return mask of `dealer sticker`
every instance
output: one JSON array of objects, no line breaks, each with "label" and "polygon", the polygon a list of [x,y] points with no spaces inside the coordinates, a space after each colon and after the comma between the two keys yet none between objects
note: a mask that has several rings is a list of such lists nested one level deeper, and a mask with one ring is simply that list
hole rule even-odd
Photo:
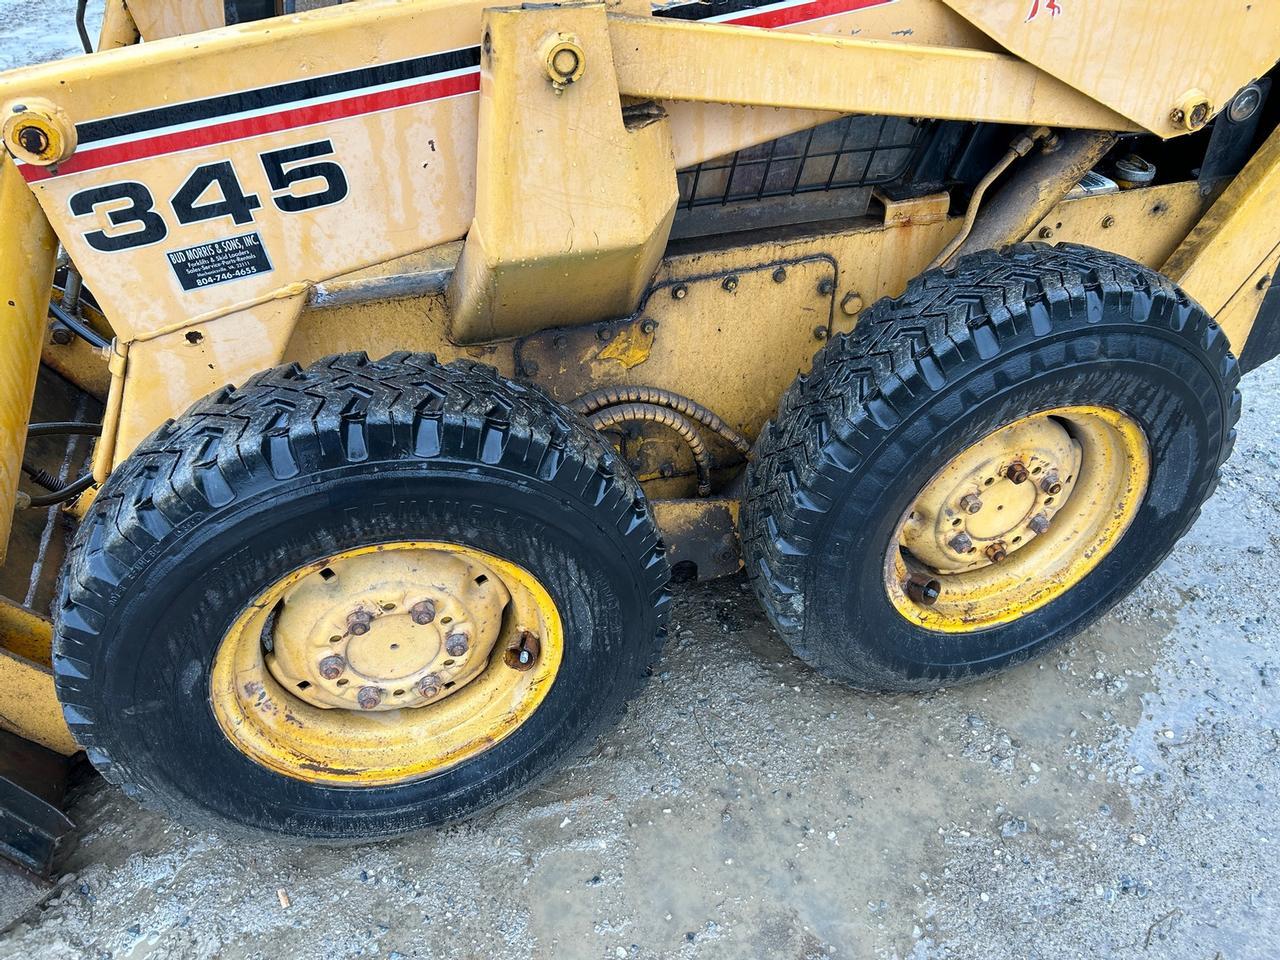
[{"label": "dealer sticker", "polygon": [[191,291],[262,273],[270,272],[273,268],[257,231],[243,235],[229,238],[166,253],[169,263],[184,291]]}]

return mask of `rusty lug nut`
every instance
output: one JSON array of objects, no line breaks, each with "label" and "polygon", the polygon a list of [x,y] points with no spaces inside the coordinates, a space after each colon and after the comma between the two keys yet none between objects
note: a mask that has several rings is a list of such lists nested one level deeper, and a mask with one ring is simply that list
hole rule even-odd
[{"label": "rusty lug nut", "polygon": [[382,697],[382,690],[375,686],[365,686],[361,687],[357,695],[357,702],[361,709],[366,710],[370,710],[375,708],[381,703]]},{"label": "rusty lug nut", "polygon": [[441,683],[439,678],[433,674],[428,674],[420,679],[417,684],[417,689],[420,695],[429,699],[437,695],[441,689]]},{"label": "rusty lug nut", "polygon": [[368,612],[363,610],[356,610],[349,615],[347,620],[348,626],[348,632],[355,636],[360,636],[368,633],[372,619],[372,615]]},{"label": "rusty lug nut", "polygon": [[905,583],[905,590],[909,598],[917,603],[928,606],[934,605],[940,597],[941,583],[936,579],[914,576]]},{"label": "rusty lug nut", "polygon": [[429,599],[425,599],[411,606],[409,611],[412,622],[418,625],[423,625],[430,624],[434,620],[436,613],[435,603]]},{"label": "rusty lug nut", "polygon": [[1028,521],[1028,525],[1031,530],[1038,535],[1044,534],[1049,529],[1050,521],[1047,515],[1043,512],[1034,516]]},{"label": "rusty lug nut", "polygon": [[957,553],[964,554],[969,552],[973,547],[973,542],[967,533],[961,532],[949,541],[949,547]]},{"label": "rusty lug nut", "polygon": [[961,508],[968,514],[977,514],[982,508],[983,504],[981,498],[977,494],[971,493],[961,498],[960,503]]},{"label": "rusty lug nut", "polygon": [[327,680],[335,680],[344,672],[346,665],[346,661],[342,656],[336,655],[331,655],[323,658],[319,663],[318,667],[321,677]]},{"label": "rusty lug nut", "polygon": [[1046,493],[1052,495],[1057,495],[1063,490],[1057,471],[1051,471],[1043,477],[1040,483],[1041,489]]},{"label": "rusty lug nut", "polygon": [[999,563],[1006,559],[1007,555],[1007,551],[1005,545],[1002,541],[998,541],[987,546],[985,550],[985,554],[989,561],[993,563]]},{"label": "rusty lug nut", "polygon": [[446,651],[450,657],[459,657],[465,654],[469,648],[469,644],[467,635],[463,633],[453,633],[446,638],[445,645]]},{"label": "rusty lug nut", "polygon": [[1006,468],[1005,473],[1005,477],[1015,484],[1020,484],[1026,481],[1030,475],[1026,467],[1021,461],[1015,461]]}]

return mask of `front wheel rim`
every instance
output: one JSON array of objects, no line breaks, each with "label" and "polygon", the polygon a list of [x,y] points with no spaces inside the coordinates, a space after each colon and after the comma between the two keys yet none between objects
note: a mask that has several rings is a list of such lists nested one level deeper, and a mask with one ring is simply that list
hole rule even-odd
[{"label": "front wheel rim", "polygon": [[225,634],[215,654],[210,677],[210,704],[218,725],[235,749],[259,764],[298,781],[333,786],[382,786],[408,782],[451,768],[492,748],[525,724],[546,698],[563,661],[565,635],[557,606],[541,583],[521,566],[470,546],[433,541],[402,541],[344,550],[309,564],[277,580],[248,604]]},{"label": "front wheel rim", "polygon": [[997,429],[953,458],[922,488],[897,524],[884,561],[884,586],[891,603],[905,619],[927,629],[949,633],[965,633],[1009,623],[1062,597],[1108,556],[1130,526],[1144,498],[1150,475],[1150,452],[1144,431],[1132,417],[1105,406],[1080,405],[1059,407],[1031,415]]}]

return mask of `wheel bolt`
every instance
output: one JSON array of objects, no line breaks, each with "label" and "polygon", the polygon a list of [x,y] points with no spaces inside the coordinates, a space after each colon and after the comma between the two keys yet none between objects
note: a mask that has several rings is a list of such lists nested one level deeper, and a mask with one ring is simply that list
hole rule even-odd
[{"label": "wheel bolt", "polygon": [[949,541],[949,547],[957,553],[963,554],[967,553],[974,547],[971,539],[966,533],[961,532]]},{"label": "wheel bolt", "polygon": [[1034,516],[1029,520],[1028,525],[1031,530],[1038,535],[1043,534],[1049,529],[1050,521],[1046,514],[1042,512]]},{"label": "wheel bolt", "polygon": [[347,617],[348,628],[348,632],[355,636],[360,636],[368,633],[372,619],[372,614],[363,610],[355,610]]},{"label": "wheel bolt", "polygon": [[1052,495],[1058,495],[1062,490],[1062,486],[1057,471],[1051,471],[1043,477],[1040,483],[1041,489],[1046,493]]},{"label": "wheel bolt", "polygon": [[914,576],[905,583],[905,590],[909,598],[915,602],[929,607],[936,603],[940,596],[941,584],[937,579]]},{"label": "wheel bolt", "polygon": [[434,620],[436,613],[435,603],[431,599],[426,599],[414,604],[410,609],[410,615],[413,623],[420,625],[425,625],[430,623]]},{"label": "wheel bolt", "polygon": [[434,674],[428,674],[420,679],[417,684],[418,691],[422,697],[429,699],[434,697],[441,691],[441,684],[439,678]]},{"label": "wheel bolt", "polygon": [[985,554],[989,561],[993,563],[999,563],[1006,559],[1007,555],[1007,551],[1005,545],[1002,541],[998,541],[987,546],[985,550]]},{"label": "wheel bolt", "polygon": [[504,654],[504,662],[513,669],[520,671],[531,670],[540,654],[540,638],[530,630],[521,630],[516,644],[508,648]]},{"label": "wheel bolt", "polygon": [[446,652],[452,657],[459,657],[465,654],[469,647],[468,638],[465,633],[455,633],[449,635],[446,639],[445,644]]},{"label": "wheel bolt", "polygon": [[960,501],[960,505],[963,510],[970,514],[977,514],[982,508],[983,504],[981,499],[977,494],[971,493],[965,495]]},{"label": "wheel bolt", "polygon": [[1020,484],[1026,481],[1030,475],[1026,467],[1021,461],[1015,461],[1006,468],[1005,475],[1009,480],[1015,484]]},{"label": "wheel bolt", "polygon": [[382,690],[374,686],[365,686],[361,687],[357,695],[357,702],[361,709],[366,710],[370,710],[375,708],[381,703],[382,697]]},{"label": "wheel bolt", "polygon": [[346,665],[344,658],[338,655],[331,655],[323,658],[319,663],[318,667],[321,677],[327,680],[335,680],[344,672]]}]

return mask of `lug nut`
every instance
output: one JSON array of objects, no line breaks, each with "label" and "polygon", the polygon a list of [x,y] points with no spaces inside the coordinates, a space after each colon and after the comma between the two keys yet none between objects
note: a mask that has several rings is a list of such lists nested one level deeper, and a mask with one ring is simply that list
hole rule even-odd
[{"label": "lug nut", "polygon": [[465,654],[469,647],[468,638],[466,634],[462,633],[453,633],[446,638],[445,645],[446,651],[450,657],[459,657]]},{"label": "lug nut", "polygon": [[409,612],[413,623],[420,625],[425,625],[430,623],[434,620],[436,613],[434,601],[427,599],[418,602],[411,606]]},{"label": "lug nut", "polygon": [[321,676],[327,680],[335,680],[344,672],[346,665],[345,659],[341,656],[337,655],[331,655],[323,658],[319,663],[318,669]]},{"label": "lug nut", "polygon": [[978,513],[982,508],[983,504],[981,499],[977,494],[971,493],[961,498],[960,503],[961,508],[967,513],[972,514]]},{"label": "lug nut", "polygon": [[361,687],[357,695],[357,702],[361,709],[366,710],[370,710],[375,708],[381,703],[382,697],[382,692],[380,688],[373,686],[366,686]]},{"label": "lug nut", "polygon": [[1005,475],[1009,480],[1015,484],[1020,484],[1026,481],[1029,476],[1027,469],[1023,463],[1019,461],[1015,461],[1006,468]]},{"label": "lug nut", "polygon": [[937,579],[914,576],[905,583],[905,590],[909,598],[917,603],[928,606],[934,605],[940,597],[941,584]]},{"label": "lug nut", "polygon": [[967,533],[961,532],[949,541],[949,545],[951,549],[960,554],[967,554],[973,547],[973,542]]},{"label": "lug nut", "polygon": [[985,550],[985,554],[989,561],[993,563],[999,563],[1006,559],[1007,555],[1007,551],[1005,545],[1002,541],[998,541],[987,546]]},{"label": "lug nut", "polygon": [[429,699],[437,695],[441,689],[441,683],[438,677],[434,674],[428,674],[420,679],[417,684],[418,693],[425,698]]},{"label": "lug nut", "polygon": [[1046,493],[1052,495],[1058,495],[1062,490],[1062,485],[1059,478],[1059,474],[1055,471],[1051,471],[1044,476],[1040,483],[1041,489]]},{"label": "lug nut", "polygon": [[372,614],[363,610],[356,610],[349,615],[347,619],[348,627],[348,632],[355,636],[360,636],[368,633],[372,619]]},{"label": "lug nut", "polygon": [[1050,521],[1047,515],[1043,512],[1034,516],[1029,520],[1028,525],[1031,530],[1038,535],[1044,534],[1050,528]]}]

